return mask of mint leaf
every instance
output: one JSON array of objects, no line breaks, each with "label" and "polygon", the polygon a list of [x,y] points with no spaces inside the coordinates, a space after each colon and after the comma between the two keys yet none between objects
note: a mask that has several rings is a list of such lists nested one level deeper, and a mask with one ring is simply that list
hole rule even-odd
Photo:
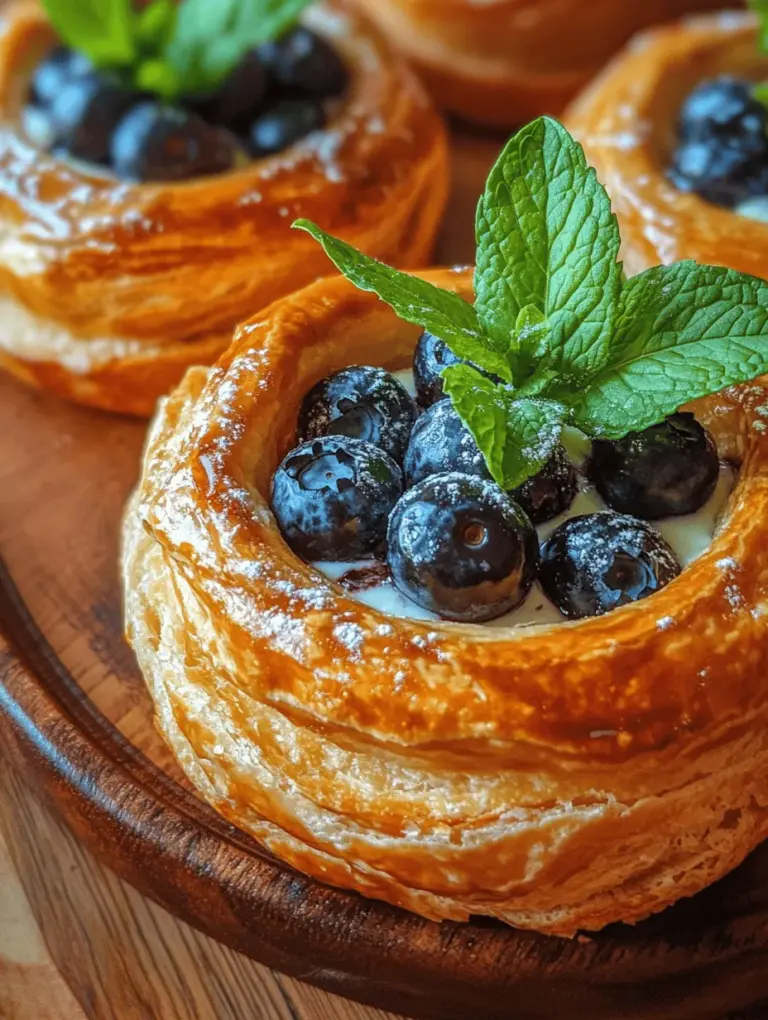
[{"label": "mint leaf", "polygon": [[749,0],[749,6],[758,16],[760,23],[760,32],[759,45],[762,52],[768,51],[768,0]]},{"label": "mint leaf", "polygon": [[616,331],[609,353],[610,360],[589,382],[582,397],[574,401],[573,422],[590,435],[615,439],[655,424],[687,402],[768,372],[768,283],[725,268],[699,265],[689,260],[669,267],[655,267],[627,281],[622,292]]},{"label": "mint leaf", "polygon": [[165,59],[175,71],[184,93],[203,94],[215,90],[238,65],[251,49],[284,33],[297,19],[311,0],[197,0],[184,0],[179,10],[173,33],[164,54]]},{"label": "mint leaf", "polygon": [[514,391],[496,384],[469,365],[456,365],[447,367],[442,374],[445,389],[458,413],[471,432],[495,481],[504,489],[514,489],[541,469],[550,458],[560,438],[566,409],[561,404],[551,401],[516,397]]},{"label": "mint leaf", "polygon": [[477,319],[475,308],[455,293],[443,290],[425,281],[387,266],[365,255],[350,245],[326,233],[309,220],[296,220],[293,226],[306,231],[319,241],[335,266],[359,289],[375,293],[404,320],[428,330],[445,342],[456,356],[471,361],[508,382],[512,379],[509,365],[505,357],[494,348],[493,342],[484,332]]},{"label": "mint leaf", "polygon": [[768,107],[768,83],[759,83],[761,84],[754,85],[752,89],[752,93],[755,99],[763,105]]},{"label": "mint leaf", "polygon": [[520,367],[529,372],[537,362],[579,381],[602,365],[611,336],[623,276],[618,257],[621,236],[607,194],[585,159],[583,149],[557,121],[544,117],[523,128],[508,143],[491,172],[476,215],[477,261],[475,277],[476,304],[479,320],[498,345],[511,342],[518,316],[526,308],[535,309],[547,324],[547,333],[537,335]]},{"label": "mint leaf", "polygon": [[535,305],[526,305],[518,314],[515,323],[511,349],[514,353],[514,361],[521,379],[529,378],[535,371],[537,353],[545,348],[548,341],[548,325],[542,312]]},{"label": "mint leaf", "polygon": [[171,65],[160,59],[147,59],[138,65],[134,77],[135,84],[140,90],[150,92],[169,100],[184,90],[180,78]]},{"label": "mint leaf", "polygon": [[163,49],[168,44],[175,29],[176,18],[179,10],[179,5],[173,0],[151,0],[153,1],[135,13],[134,34],[138,46],[150,54],[155,54]]},{"label": "mint leaf", "polygon": [[128,66],[135,60],[136,50],[133,29],[134,19],[131,0],[43,0],[44,8],[54,28],[64,43],[88,56],[98,66]]}]

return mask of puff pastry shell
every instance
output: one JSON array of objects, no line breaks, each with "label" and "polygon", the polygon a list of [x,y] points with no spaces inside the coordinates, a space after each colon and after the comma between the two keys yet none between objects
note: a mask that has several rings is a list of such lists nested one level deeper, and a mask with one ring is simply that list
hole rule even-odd
[{"label": "puff pastry shell", "polygon": [[326,130],[315,134],[278,156],[249,164],[243,169],[182,184],[135,185],[96,175],[35,150],[23,139],[17,122],[32,65],[51,43],[51,31],[37,2],[18,0],[4,9],[0,37],[0,308],[4,324],[0,337],[0,364],[26,381],[82,402],[115,411],[147,415],[190,364],[210,363],[230,342],[234,326],[259,308],[326,273],[329,262],[310,237],[289,229],[293,218],[305,215],[378,257],[405,265],[426,264],[447,194],[447,150],[444,128],[411,73],[391,53],[381,37],[343,0],[311,7],[307,20],[343,53],[353,73],[349,96]]},{"label": "puff pastry shell", "polygon": [[636,31],[655,22],[671,19],[692,10],[721,8],[721,0],[574,0],[367,0],[357,0],[416,65],[437,101],[449,111],[474,121],[502,128],[514,127],[542,113],[559,113],[568,101]]},{"label": "puff pastry shell", "polygon": [[631,275],[655,265],[691,258],[706,264],[722,265],[759,277],[768,277],[768,226],[677,189],[666,176],[675,145],[678,113],[685,98],[701,80],[724,74],[758,78],[768,73],[768,66],[758,53],[756,20],[748,13],[730,12],[693,18],[640,35],[569,109],[565,123],[584,145],[588,157],[608,191],[621,226],[624,262]]},{"label": "puff pastry shell", "polygon": [[[124,520],[124,566],[127,630],[154,699],[159,727],[191,782],[219,811],[293,866],[323,881],[389,901],[434,919],[492,915],[514,925],[562,934],[640,918],[700,889],[732,868],[768,834],[768,438],[761,416],[768,393],[760,384],[726,393],[697,406],[725,455],[743,462],[722,528],[707,552],[658,595],[600,618],[550,627],[496,629],[389,618],[352,599],[286,548],[268,506],[271,475],[292,442],[301,397],[319,378],[350,363],[375,362],[394,368],[408,364],[418,333],[369,295],[334,277],[289,297],[240,328],[232,347],[213,369],[194,368],[163,405],[150,433],[141,483]],[[468,294],[471,274],[434,270],[426,278]]]}]

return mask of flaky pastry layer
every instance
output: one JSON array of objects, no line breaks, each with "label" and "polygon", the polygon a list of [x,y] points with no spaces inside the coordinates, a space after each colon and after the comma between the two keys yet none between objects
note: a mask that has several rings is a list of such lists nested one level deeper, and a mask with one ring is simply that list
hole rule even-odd
[{"label": "flaky pastry layer", "polygon": [[653,23],[671,19],[690,11],[721,8],[723,0],[595,0],[368,0],[357,1],[378,22],[418,69],[437,101],[449,111],[476,122],[503,128],[513,128],[542,113],[557,114],[635,32]]},{"label": "flaky pastry layer", "polygon": [[716,15],[700,16],[642,34],[606,69],[566,113],[566,124],[583,144],[589,160],[607,189],[621,226],[624,260],[630,274],[654,266],[691,258],[706,264],[722,265],[759,277],[768,277],[768,226],[676,189],[666,175],[676,143],[678,113],[685,98],[700,81],[725,73],[761,80],[768,74],[768,61],[759,55],[756,20],[749,14],[729,10]]},{"label": "flaky pastry layer", "polygon": [[[763,420],[768,394],[762,383],[730,391],[696,406],[725,456],[741,462],[739,478],[712,547],[662,592],[604,617],[559,625],[501,629],[390,618],[358,602],[289,551],[268,506],[271,475],[293,441],[301,397],[321,376],[355,362],[403,368],[410,360],[418,333],[373,297],[334,277],[280,302],[239,329],[234,344],[213,369],[193,369],[161,408],[148,440],[142,480],[127,512],[123,536],[127,632],[156,705],[158,725],[189,779],[211,804],[283,860],[318,879],[383,899],[433,918],[496,917],[515,925],[565,935],[617,921],[635,921],[717,880],[768,835],[768,438]],[[471,273],[432,270],[429,280],[470,295]]]},{"label": "flaky pastry layer", "polygon": [[253,162],[233,172],[184,183],[134,185],[94,173],[37,151],[23,139],[18,124],[32,66],[51,43],[51,30],[35,0],[17,0],[4,9],[0,35],[0,307],[4,315],[0,338],[0,365],[27,381],[76,400],[110,410],[146,415],[191,364],[211,363],[230,342],[234,326],[260,308],[328,272],[329,263],[315,241],[289,227],[296,217],[309,217],[373,255],[407,267],[427,263],[447,195],[447,148],[444,128],[412,74],[346,0],[331,0],[308,11],[307,22],[341,51],[353,74],[349,93],[327,127],[278,156]]}]

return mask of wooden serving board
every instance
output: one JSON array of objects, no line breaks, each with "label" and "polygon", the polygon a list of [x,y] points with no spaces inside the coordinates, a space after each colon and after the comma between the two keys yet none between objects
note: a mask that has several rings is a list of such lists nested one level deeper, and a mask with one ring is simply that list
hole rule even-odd
[{"label": "wooden serving board", "polygon": [[[35,910],[58,934],[56,961],[89,1015],[100,1019],[78,950],[84,942],[77,899],[62,918],[62,901],[77,884],[68,873],[66,855],[45,852],[46,831],[30,822],[30,790],[54,808],[86,850],[137,889],[201,931],[280,972],[354,999],[413,1016],[448,1020],[708,1020],[768,1017],[768,845],[718,886],[633,929],[619,925],[594,937],[568,941],[519,932],[491,922],[436,925],[388,906],[316,884],[282,866],[199,801],[183,780],[154,728],[150,701],[122,633],[117,564],[118,526],[123,503],[137,475],[144,425],[67,406],[2,378],[0,382],[0,752],[3,759],[0,821],[13,838],[14,857]],[[464,137],[455,144],[456,187],[440,255],[445,263],[472,260],[472,208],[498,142]],[[115,1014],[161,1020],[170,1015],[147,1007]],[[99,936],[121,941],[120,920],[103,924]],[[236,1011],[214,1013],[216,1017],[240,1017]]]}]

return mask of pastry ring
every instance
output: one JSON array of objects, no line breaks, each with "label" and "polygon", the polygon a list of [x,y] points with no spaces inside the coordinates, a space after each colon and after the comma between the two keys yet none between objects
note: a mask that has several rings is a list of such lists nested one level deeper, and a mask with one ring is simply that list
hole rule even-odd
[{"label": "pastry ring", "polygon": [[23,139],[17,123],[32,65],[51,43],[52,31],[34,0],[19,0],[4,12],[0,51],[0,301],[4,325],[0,341],[0,365],[29,383],[96,407],[142,415],[151,413],[157,398],[175,384],[190,364],[211,363],[229,344],[234,326],[260,308],[327,272],[327,261],[311,238],[289,229],[296,216],[312,216],[372,254],[407,266],[427,263],[447,194],[447,148],[444,128],[412,75],[346,0],[332,0],[308,12],[310,28],[334,42],[352,71],[347,99],[328,127],[281,153],[228,173],[181,183],[136,185],[94,174],[35,149]]},{"label": "pastry ring", "polygon": [[765,224],[739,216],[731,210],[677,189],[665,173],[674,147],[677,115],[684,100],[700,80],[725,73],[751,76],[765,72],[765,59],[758,53],[756,20],[749,14],[730,12],[687,19],[642,35],[618,57],[568,111],[565,123],[586,149],[587,156],[608,191],[621,226],[625,264],[630,276],[652,266],[690,259],[707,264],[721,265],[762,278],[768,276],[768,229]]},{"label": "pastry ring", "polygon": [[[618,921],[635,921],[707,885],[735,866],[768,834],[768,648],[768,434],[763,420],[768,390],[754,383],[696,404],[724,456],[741,462],[740,475],[711,548],[659,593],[601,617],[561,625],[498,629],[390,618],[352,599],[287,549],[267,504],[271,475],[292,441],[304,391],[326,374],[362,360],[397,369],[410,359],[418,333],[374,297],[332,277],[291,296],[241,327],[231,348],[213,369],[195,368],[162,406],[149,437],[142,480],[128,510],[123,534],[127,630],[155,703],[159,726],[190,781],[215,808],[291,865],[320,880],[367,894],[436,919],[491,915],[517,926],[566,935]],[[470,295],[471,274],[445,270],[425,274],[433,283]]]},{"label": "pastry ring", "polygon": [[439,104],[451,112],[473,121],[501,128],[514,127],[542,113],[557,113],[595,75],[608,58],[640,28],[695,10],[722,7],[722,0],[647,0],[643,4],[609,0],[483,0],[358,0],[370,15],[377,20],[418,69]]}]

